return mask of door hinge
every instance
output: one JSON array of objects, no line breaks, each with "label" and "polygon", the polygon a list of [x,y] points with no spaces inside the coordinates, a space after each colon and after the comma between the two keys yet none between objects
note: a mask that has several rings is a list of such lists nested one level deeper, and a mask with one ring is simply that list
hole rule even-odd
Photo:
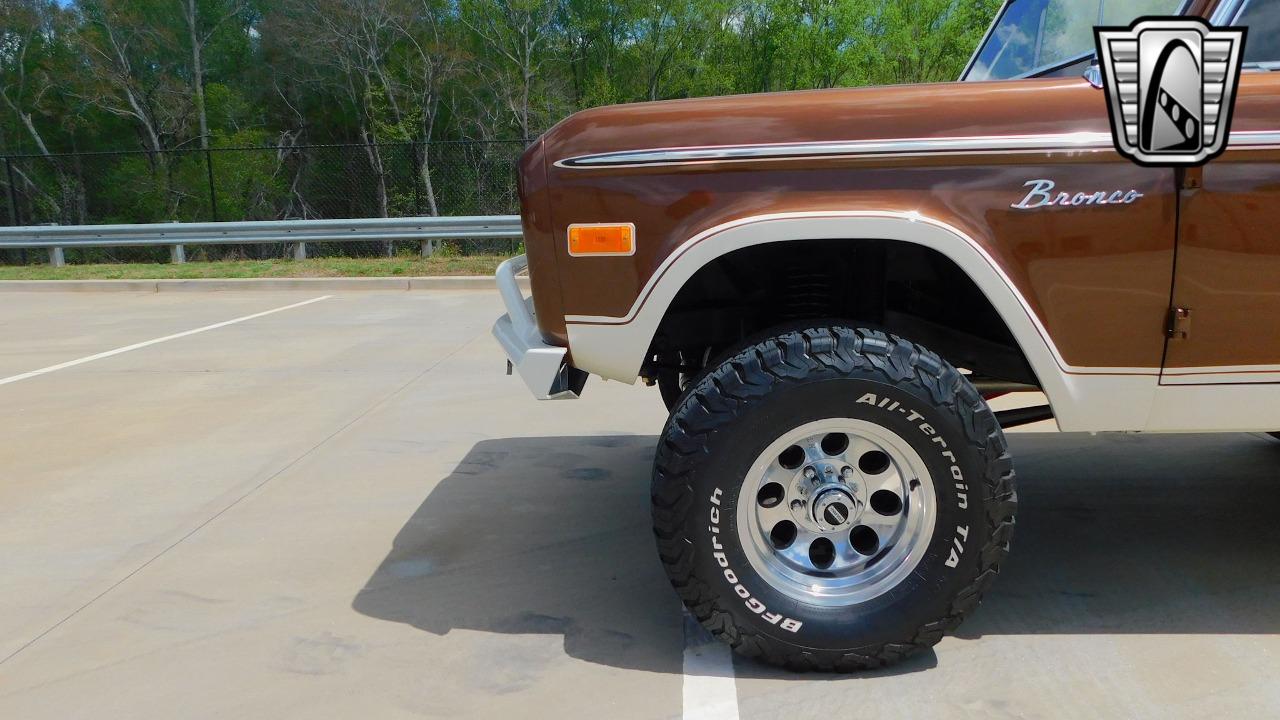
[{"label": "door hinge", "polygon": [[1188,339],[1191,327],[1191,309],[1180,307],[1172,307],[1169,311],[1166,327],[1166,336],[1170,339]]},{"label": "door hinge", "polygon": [[1177,169],[1179,187],[1184,190],[1195,190],[1200,189],[1203,185],[1203,167],[1181,167]]}]

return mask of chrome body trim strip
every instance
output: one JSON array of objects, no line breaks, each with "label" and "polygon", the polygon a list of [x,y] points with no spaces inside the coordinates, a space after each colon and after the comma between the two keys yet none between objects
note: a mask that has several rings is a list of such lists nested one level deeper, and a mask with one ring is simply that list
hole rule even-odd
[{"label": "chrome body trim strip", "polygon": [[1234,149],[1255,148],[1280,145],[1280,130],[1274,131],[1233,131],[1230,136],[1228,150]]},{"label": "chrome body trim strip", "polygon": [[1238,19],[1238,17],[1243,8],[1244,3],[1240,0],[1225,0],[1216,7],[1209,19],[1209,23],[1215,27],[1226,26]]},{"label": "chrome body trim strip", "polygon": [[981,136],[868,140],[664,148],[614,152],[568,158],[556,162],[556,166],[575,168],[663,164],[679,164],[695,162],[777,159],[833,156],[892,155],[949,152],[958,153],[973,152],[1079,150],[1113,148],[1110,132],[1081,132],[1077,133],[1006,136]]},{"label": "chrome body trim strip", "polygon": [[[554,162],[557,167],[576,169],[607,168],[718,162],[774,160],[829,157],[861,157],[950,153],[1068,152],[1115,150],[1113,136],[1108,132],[1078,132],[1072,133],[998,136],[975,136],[868,140],[662,148],[621,151],[567,158]],[[1250,147],[1280,144],[1280,130],[1274,131],[1236,131],[1231,134],[1230,147]]]},{"label": "chrome body trim strip", "polygon": [[957,81],[962,82],[968,81],[968,77],[977,61],[979,55],[989,40],[995,29],[1007,11],[1012,0],[1005,0],[1001,7],[995,15],[987,29],[971,55]]}]

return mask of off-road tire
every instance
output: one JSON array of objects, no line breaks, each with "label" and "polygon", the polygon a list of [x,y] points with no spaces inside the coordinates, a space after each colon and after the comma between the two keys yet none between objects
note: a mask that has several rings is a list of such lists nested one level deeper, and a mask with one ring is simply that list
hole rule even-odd
[{"label": "off-road tire", "polygon": [[[705,628],[742,655],[792,669],[846,672],[885,666],[934,645],[976,608],[1009,552],[1016,506],[1013,468],[1001,428],[982,397],[960,372],[931,352],[904,339],[871,330],[834,326],[788,331],[745,348],[709,371],[685,395],[667,422],[657,450],[652,488],[653,522],[661,561],[680,598]],[[813,420],[832,417],[858,418],[890,428],[918,450],[929,469],[938,502],[937,519],[926,549],[911,575],[876,598],[839,608],[804,603],[775,589],[747,561],[734,519],[739,490],[753,459],[784,432]],[[954,454],[954,463],[937,450],[942,443]],[[895,403],[888,410],[868,395]]]}]

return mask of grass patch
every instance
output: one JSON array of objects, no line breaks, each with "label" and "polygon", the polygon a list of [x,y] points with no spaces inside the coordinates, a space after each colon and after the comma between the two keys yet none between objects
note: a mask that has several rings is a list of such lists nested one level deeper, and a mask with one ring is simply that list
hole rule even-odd
[{"label": "grass patch", "polygon": [[0,280],[165,279],[240,278],[448,276],[467,275],[492,275],[504,256],[478,256],[367,258],[315,258],[303,260],[281,259],[233,261],[194,261],[180,264],[158,263],[125,263],[69,265],[59,268],[46,265],[0,266]]}]

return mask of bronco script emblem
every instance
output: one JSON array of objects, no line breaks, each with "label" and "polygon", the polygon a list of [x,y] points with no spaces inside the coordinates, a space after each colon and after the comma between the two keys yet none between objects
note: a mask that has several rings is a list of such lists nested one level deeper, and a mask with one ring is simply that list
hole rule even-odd
[{"label": "bronco script emblem", "polygon": [[1143,166],[1201,165],[1224,151],[1228,137],[1235,92],[1241,65],[1246,28],[1215,29],[1198,18],[1142,18],[1128,28],[1097,27],[1095,33],[1116,150]]},{"label": "bronco script emblem", "polygon": [[1020,202],[1014,203],[1010,207],[1020,210],[1030,210],[1046,207],[1059,206],[1063,207],[1103,205],[1128,205],[1136,202],[1145,195],[1136,189],[1107,191],[1075,192],[1056,191],[1056,183],[1048,179],[1028,180],[1023,186],[1030,189]]}]

